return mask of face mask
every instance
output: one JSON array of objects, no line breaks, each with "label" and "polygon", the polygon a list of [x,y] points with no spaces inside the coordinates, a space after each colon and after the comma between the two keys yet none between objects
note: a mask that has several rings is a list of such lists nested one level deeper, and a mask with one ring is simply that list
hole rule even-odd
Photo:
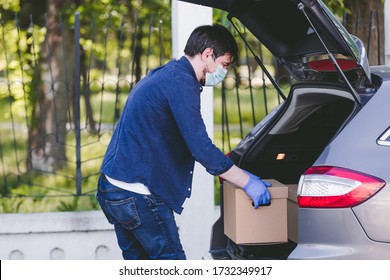
[{"label": "face mask", "polygon": [[206,73],[205,78],[205,86],[215,86],[225,78],[228,71],[222,67],[219,63],[215,71],[211,73]]}]

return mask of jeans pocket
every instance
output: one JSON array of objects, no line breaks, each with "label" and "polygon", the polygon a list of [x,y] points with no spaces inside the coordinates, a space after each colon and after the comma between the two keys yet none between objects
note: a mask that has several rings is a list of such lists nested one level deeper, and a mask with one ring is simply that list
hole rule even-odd
[{"label": "jeans pocket", "polygon": [[141,223],[137,210],[134,197],[130,197],[125,199],[116,201],[106,200],[106,205],[107,209],[110,213],[124,228],[129,229],[134,229],[142,224]]}]

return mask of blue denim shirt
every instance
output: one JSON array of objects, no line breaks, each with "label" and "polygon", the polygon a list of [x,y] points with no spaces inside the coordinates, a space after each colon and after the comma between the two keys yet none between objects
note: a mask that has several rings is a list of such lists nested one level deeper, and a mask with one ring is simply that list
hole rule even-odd
[{"label": "blue denim shirt", "polygon": [[191,187],[195,160],[202,164],[211,175],[219,175],[232,167],[233,162],[216,147],[208,136],[201,114],[200,105],[200,95],[202,88],[198,81],[194,70],[188,59],[184,56],[178,60],[173,60],[165,65],[153,70],[134,87],[127,100],[102,163],[101,172],[111,178],[130,183],[140,182],[147,186],[151,192],[159,196],[171,209],[180,214],[183,210],[182,205],[187,197],[191,196]]}]

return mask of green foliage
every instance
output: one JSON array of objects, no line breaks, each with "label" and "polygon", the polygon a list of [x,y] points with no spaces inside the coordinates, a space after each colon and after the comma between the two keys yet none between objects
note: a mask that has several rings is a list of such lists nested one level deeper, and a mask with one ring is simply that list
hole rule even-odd
[{"label": "green foliage", "polygon": [[10,102],[12,110],[2,111],[0,116],[0,120],[11,119],[10,111],[17,113],[13,116],[17,119],[25,118],[30,113],[23,109],[27,100],[33,101],[33,97],[30,93],[33,89],[33,85],[32,81],[34,77],[37,61],[42,43],[44,38],[44,32],[42,28],[34,26],[26,30],[14,27],[19,25],[17,16],[13,21],[3,22],[0,28],[0,74],[13,83],[7,83],[2,82],[0,86],[0,99],[8,98]]},{"label": "green foliage", "polygon": [[[73,28],[76,12],[80,12],[81,26],[81,38],[80,42],[87,58],[93,58],[94,65],[100,66],[106,63],[106,71],[116,75],[118,59],[128,63],[123,63],[119,71],[124,74],[129,74],[128,64],[132,57],[132,51],[134,47],[132,43],[132,35],[137,27],[137,37],[141,39],[141,49],[145,50],[149,49],[149,53],[158,54],[161,46],[160,39],[168,43],[164,45],[164,57],[170,57],[170,1],[129,1],[107,0],[102,1],[84,0],[80,6],[75,4],[80,1],[74,1],[72,5],[66,5],[60,13],[64,28]],[[13,98],[13,106],[22,107],[23,103],[18,101],[25,98],[31,105],[35,104],[37,95],[33,93],[40,87],[38,66],[40,57],[41,46],[45,38],[46,30],[42,22],[37,21],[43,16],[42,10],[34,10],[32,6],[36,1],[14,1],[0,0],[0,22],[0,75],[6,75],[9,80],[20,80],[19,84],[14,83],[12,87],[4,89],[4,84],[0,84],[0,99],[7,95]],[[148,61],[151,65],[146,66],[146,61],[143,55],[145,68],[153,68],[160,64],[158,57],[151,57]],[[159,28],[164,31],[151,37],[150,43],[144,35],[154,31]],[[31,10],[42,14],[31,14],[33,25],[29,22]],[[46,2],[39,4],[47,5]],[[13,14],[20,11],[20,14]]]},{"label": "green foliage", "polygon": [[0,0],[0,7],[4,10],[10,11],[13,12],[19,12],[20,8],[20,1],[18,0]]},{"label": "green foliage", "polygon": [[17,213],[19,212],[22,205],[25,201],[23,197],[4,198],[1,198],[0,196],[0,209],[2,213]]},{"label": "green foliage", "polygon": [[66,211],[76,211],[78,206],[79,197],[78,196],[74,196],[72,201],[70,202],[61,200],[58,207],[57,206],[57,211],[63,212]]},{"label": "green foliage", "polygon": [[19,196],[17,197],[10,197],[4,198],[0,197],[0,213],[33,213],[37,212],[78,211],[83,211],[96,210],[100,209],[95,196],[76,196],[60,197],[40,196],[39,198],[35,197]]},{"label": "green foliage", "polygon": [[323,0],[323,1],[334,14],[340,17],[342,16],[344,12],[350,12],[345,8],[344,1],[342,0]]}]

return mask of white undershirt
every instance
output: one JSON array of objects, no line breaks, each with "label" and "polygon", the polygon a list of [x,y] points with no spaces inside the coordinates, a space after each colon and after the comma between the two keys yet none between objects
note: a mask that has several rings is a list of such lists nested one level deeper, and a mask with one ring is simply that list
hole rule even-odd
[{"label": "white undershirt", "polygon": [[112,184],[122,189],[140,194],[149,195],[151,194],[148,188],[144,184],[140,183],[129,183],[121,181],[105,176],[108,181]]}]

